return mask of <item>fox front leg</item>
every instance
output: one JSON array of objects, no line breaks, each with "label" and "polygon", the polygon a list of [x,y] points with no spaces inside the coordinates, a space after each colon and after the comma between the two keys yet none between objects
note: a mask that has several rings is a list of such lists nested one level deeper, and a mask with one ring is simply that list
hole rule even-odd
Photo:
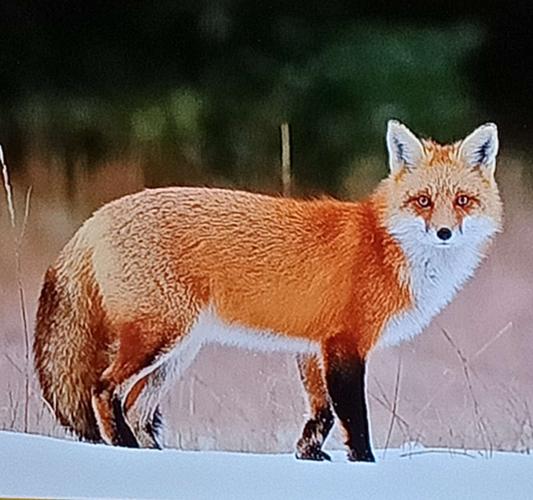
[{"label": "fox front leg", "polygon": [[346,437],[345,443],[348,448],[348,460],[357,461],[374,462],[375,460],[371,447],[365,389],[365,380],[366,360],[359,354],[351,349],[347,349],[347,343],[341,338],[333,338],[324,346],[325,374],[328,391],[334,410],[342,424]]},{"label": "fox front leg", "polygon": [[323,444],[334,423],[334,417],[330,402],[322,367],[322,361],[315,355],[299,355],[297,358],[300,375],[304,387],[306,391],[310,412],[310,416],[303,429],[302,434],[296,445],[296,456],[298,459],[322,461],[325,460],[331,460],[330,456],[322,450]]}]

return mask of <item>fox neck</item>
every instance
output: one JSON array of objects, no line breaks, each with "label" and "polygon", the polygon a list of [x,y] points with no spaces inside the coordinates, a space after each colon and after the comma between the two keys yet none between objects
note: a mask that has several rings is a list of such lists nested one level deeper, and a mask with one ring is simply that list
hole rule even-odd
[{"label": "fox neck", "polygon": [[483,256],[482,248],[466,245],[453,248],[438,248],[427,245],[423,245],[416,241],[400,241],[399,243],[405,255],[407,263],[407,271],[404,278],[411,294],[412,304],[409,309],[396,314],[388,320],[384,327],[380,342],[381,345],[394,345],[418,335],[443,308],[448,304],[471,276],[481,261]]}]

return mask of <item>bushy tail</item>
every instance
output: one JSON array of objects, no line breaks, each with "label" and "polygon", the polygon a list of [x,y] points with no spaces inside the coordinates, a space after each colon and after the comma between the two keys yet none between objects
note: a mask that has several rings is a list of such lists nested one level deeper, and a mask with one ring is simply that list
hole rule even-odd
[{"label": "bushy tail", "polygon": [[77,434],[80,438],[94,442],[102,441],[91,404],[92,390],[105,366],[107,353],[105,337],[102,331],[103,319],[100,297],[95,296],[95,285],[87,284],[87,278],[92,281],[91,273],[79,268],[73,275],[52,267],[47,271],[39,300],[34,343],[34,360],[44,397],[54,410],[60,423]]}]

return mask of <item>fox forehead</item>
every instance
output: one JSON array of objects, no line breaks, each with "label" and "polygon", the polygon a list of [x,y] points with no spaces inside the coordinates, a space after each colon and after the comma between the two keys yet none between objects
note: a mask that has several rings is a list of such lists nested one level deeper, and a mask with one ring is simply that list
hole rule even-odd
[{"label": "fox forehead", "polygon": [[[426,172],[434,177],[439,177],[448,178],[454,173],[461,175],[476,170],[466,164],[459,151],[460,146],[460,142],[449,144],[441,144],[429,139],[422,139],[421,142],[423,146],[423,156],[415,167],[416,175],[422,171]],[[409,176],[411,169],[403,169],[397,174],[396,179],[399,180]]]},{"label": "fox forehead", "polygon": [[408,173],[400,180],[396,184],[400,190],[408,196],[417,195],[422,193],[430,195],[454,196],[461,193],[479,196],[484,193],[487,194],[491,191],[491,183],[478,171],[462,167],[454,163],[447,163],[439,165],[429,165],[420,167],[416,172]]},{"label": "fox forehead", "polygon": [[424,148],[424,156],[414,170],[403,169],[394,176],[394,184],[409,195],[414,195],[423,190],[429,194],[437,194],[453,196],[462,190],[472,194],[489,191],[494,187],[490,180],[477,169],[468,166],[460,156],[459,151],[460,143],[442,145],[432,140],[422,140]]},{"label": "fox forehead", "polygon": [[454,165],[458,167],[467,168],[459,159],[459,147],[460,143],[458,142],[451,144],[442,145],[430,139],[422,139],[423,149],[424,147],[425,162],[428,167],[446,164]]}]

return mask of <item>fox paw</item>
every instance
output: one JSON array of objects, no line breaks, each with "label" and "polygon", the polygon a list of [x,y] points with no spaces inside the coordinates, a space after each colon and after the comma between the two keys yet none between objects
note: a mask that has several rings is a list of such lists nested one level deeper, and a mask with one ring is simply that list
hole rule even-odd
[{"label": "fox paw", "polygon": [[331,461],[331,456],[318,448],[308,448],[304,450],[298,450],[295,454],[296,458],[302,460],[325,461]]},{"label": "fox paw", "polygon": [[358,452],[354,450],[349,450],[347,456],[348,461],[355,462],[375,462],[375,458],[371,450],[366,450],[363,452]]}]

